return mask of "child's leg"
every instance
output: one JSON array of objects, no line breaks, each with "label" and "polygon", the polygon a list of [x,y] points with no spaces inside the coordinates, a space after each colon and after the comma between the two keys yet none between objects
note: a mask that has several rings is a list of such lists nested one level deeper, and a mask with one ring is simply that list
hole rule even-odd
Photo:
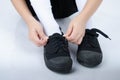
[{"label": "child's leg", "polygon": [[61,34],[61,32],[59,28],[59,26],[55,19],[54,19],[52,11],[51,6],[50,0],[30,0],[31,4],[33,8],[36,13],[36,14],[38,17],[41,23],[43,24],[44,28],[45,31],[48,36],[53,35],[51,34],[57,33]]}]

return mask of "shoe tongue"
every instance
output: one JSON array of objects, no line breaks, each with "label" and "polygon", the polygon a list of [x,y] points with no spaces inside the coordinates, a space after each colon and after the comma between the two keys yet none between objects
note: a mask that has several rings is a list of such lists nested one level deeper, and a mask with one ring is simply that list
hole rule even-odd
[{"label": "shoe tongue", "polygon": [[58,33],[54,33],[53,35],[48,38],[55,38],[56,37],[61,38],[63,36]]}]

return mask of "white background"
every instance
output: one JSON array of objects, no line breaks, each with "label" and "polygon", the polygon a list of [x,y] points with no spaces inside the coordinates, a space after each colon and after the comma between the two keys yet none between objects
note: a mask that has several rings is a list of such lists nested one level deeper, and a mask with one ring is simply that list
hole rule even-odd
[{"label": "white background", "polygon": [[[26,25],[24,22],[15,10],[9,0],[1,0],[0,3],[0,80],[120,80],[120,8],[120,0],[103,0],[102,4],[93,17],[93,22],[92,26],[102,30],[104,32],[109,36],[112,40],[107,39],[100,35],[99,38],[99,42],[100,42],[103,53],[103,60],[102,64],[97,67],[93,68],[87,68],[83,66],[80,65],[76,60],[76,46],[70,44],[70,49],[72,58],[74,62],[73,67],[72,73],[68,74],[59,74],[51,71],[47,69],[44,63],[43,52],[43,48],[36,47],[33,43],[29,41],[28,36],[28,30]],[[67,26],[71,18],[67,18],[62,20],[58,20],[58,23],[62,26]],[[67,29],[63,29],[64,31]]]}]

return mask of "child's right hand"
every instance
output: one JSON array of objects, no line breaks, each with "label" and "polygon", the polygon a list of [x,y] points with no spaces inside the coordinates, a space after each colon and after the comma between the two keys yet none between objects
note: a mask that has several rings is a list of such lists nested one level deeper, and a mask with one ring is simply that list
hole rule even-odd
[{"label": "child's right hand", "polygon": [[48,40],[48,36],[45,35],[42,25],[40,23],[40,21],[39,23],[36,19],[34,22],[33,20],[31,24],[30,22],[28,26],[29,26],[29,36],[30,40],[34,42],[37,46],[45,46]]}]

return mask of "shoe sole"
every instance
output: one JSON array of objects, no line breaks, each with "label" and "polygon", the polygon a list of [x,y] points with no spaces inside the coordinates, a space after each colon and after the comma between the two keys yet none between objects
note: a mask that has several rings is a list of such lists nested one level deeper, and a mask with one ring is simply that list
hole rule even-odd
[{"label": "shoe sole", "polygon": [[84,66],[89,68],[93,68],[99,65],[100,65],[100,63],[96,65],[90,65],[83,63],[85,62],[79,61],[77,58],[77,60],[79,63],[80,64]]}]

